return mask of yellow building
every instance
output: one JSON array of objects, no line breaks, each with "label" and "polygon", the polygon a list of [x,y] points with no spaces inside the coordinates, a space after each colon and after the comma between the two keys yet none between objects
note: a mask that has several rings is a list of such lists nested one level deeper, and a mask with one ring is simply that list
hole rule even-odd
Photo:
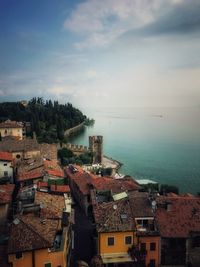
[{"label": "yellow building", "polygon": [[121,195],[122,198],[115,201],[98,203],[98,196],[96,197],[97,201],[93,207],[93,212],[96,225],[97,237],[97,255],[100,256],[102,265],[93,265],[96,266],[107,266],[105,267],[116,266],[125,267],[137,265],[147,267],[158,267],[160,263],[160,239],[159,232],[156,230],[154,218],[154,211],[152,210],[151,203],[146,193],[132,192],[128,194]]},{"label": "yellow building", "polygon": [[[51,195],[47,193],[43,193],[39,192],[36,199],[41,202],[39,206],[36,202],[32,209],[33,213],[27,213],[29,209],[22,215],[18,215],[13,222],[11,226],[9,243],[8,246],[8,262],[12,264],[12,267],[68,267],[70,262],[71,234],[71,225],[70,220],[71,208],[71,202],[68,196],[65,197],[61,196]],[[63,212],[69,214],[63,217]],[[51,201],[54,204],[52,209]]]},{"label": "yellow building", "polygon": [[16,137],[18,140],[22,140],[23,138],[23,124],[20,122],[13,121],[9,120],[5,120],[7,121],[0,123],[0,131],[1,137],[5,137],[10,136]]}]

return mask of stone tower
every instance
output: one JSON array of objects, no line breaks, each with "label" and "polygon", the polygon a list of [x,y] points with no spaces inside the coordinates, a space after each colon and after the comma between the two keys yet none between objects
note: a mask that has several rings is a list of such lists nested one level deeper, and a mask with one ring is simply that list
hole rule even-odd
[{"label": "stone tower", "polygon": [[93,154],[93,164],[99,164],[97,163],[101,164],[102,163],[103,147],[103,136],[89,136],[89,147],[91,151]]}]

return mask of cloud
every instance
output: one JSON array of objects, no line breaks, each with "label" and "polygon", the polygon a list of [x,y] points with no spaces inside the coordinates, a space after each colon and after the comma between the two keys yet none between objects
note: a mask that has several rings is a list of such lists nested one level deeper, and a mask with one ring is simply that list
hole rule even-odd
[{"label": "cloud", "polygon": [[[69,17],[64,21],[64,28],[80,36],[81,40],[75,43],[76,48],[80,49],[94,47],[105,47],[107,46],[123,34],[132,30],[135,31],[143,29],[143,33],[146,30],[155,31],[166,27],[166,31],[171,31],[176,25],[177,22],[179,27],[189,27],[193,25],[199,24],[199,4],[198,0],[192,0],[188,2],[187,0],[167,0],[169,1],[161,0],[115,0],[88,0],[77,5]],[[184,24],[184,19],[186,20]]]}]

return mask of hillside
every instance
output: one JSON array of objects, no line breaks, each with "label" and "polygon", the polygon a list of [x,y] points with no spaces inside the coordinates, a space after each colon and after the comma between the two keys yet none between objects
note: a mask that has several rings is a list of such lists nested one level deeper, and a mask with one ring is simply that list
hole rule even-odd
[{"label": "hillside", "polygon": [[31,123],[31,136],[35,132],[37,136],[38,142],[46,142],[50,143],[62,141],[65,141],[64,135],[64,131],[77,125],[85,121],[87,117],[78,109],[74,107],[70,103],[64,104],[60,104],[56,101],[47,100],[45,101],[41,98],[33,98],[25,105],[20,102],[8,102],[0,103],[0,120],[1,122],[7,119],[19,121],[25,121]]}]

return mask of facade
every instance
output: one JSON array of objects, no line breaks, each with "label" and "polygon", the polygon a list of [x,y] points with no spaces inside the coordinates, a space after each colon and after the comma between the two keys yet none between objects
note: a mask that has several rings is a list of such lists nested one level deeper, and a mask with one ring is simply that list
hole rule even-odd
[{"label": "facade", "polygon": [[101,259],[101,266],[120,266],[158,267],[160,263],[160,237],[154,221],[154,211],[153,211],[147,194],[136,192],[132,192],[122,199],[106,203],[94,203],[93,207],[94,219],[96,224],[97,238],[97,254]]},{"label": "facade", "polygon": [[173,196],[161,196],[156,199],[157,204],[156,215],[156,220],[160,231],[161,239],[161,266],[172,266],[170,265],[189,266],[196,267],[200,266],[200,198],[189,195],[185,196],[179,196],[174,194]]},{"label": "facade", "polygon": [[71,240],[71,225],[73,220],[71,218],[72,211],[71,206],[71,198],[68,196],[58,196],[36,191],[34,197],[35,199],[32,208],[30,205],[24,206],[20,213],[21,215],[17,215],[12,223],[10,233],[11,238],[9,239],[8,250],[8,262],[12,264],[13,267],[20,267],[24,266],[35,267],[55,267],[59,266],[66,267],[70,266]]},{"label": "facade", "polygon": [[13,183],[13,163],[12,154],[7,152],[0,152],[0,181],[3,181]]},{"label": "facade", "polygon": [[41,152],[40,151],[40,147],[36,140],[27,138],[28,139],[19,140],[15,140],[8,138],[9,139],[2,140],[0,143],[0,151],[13,153],[12,154],[12,156],[15,161],[20,161],[23,159],[29,159],[40,156]]},{"label": "facade", "polygon": [[2,138],[9,136],[12,136],[18,139],[18,140],[22,140],[23,138],[23,123],[21,122],[19,122],[8,120],[7,121],[0,123],[0,133]]}]

